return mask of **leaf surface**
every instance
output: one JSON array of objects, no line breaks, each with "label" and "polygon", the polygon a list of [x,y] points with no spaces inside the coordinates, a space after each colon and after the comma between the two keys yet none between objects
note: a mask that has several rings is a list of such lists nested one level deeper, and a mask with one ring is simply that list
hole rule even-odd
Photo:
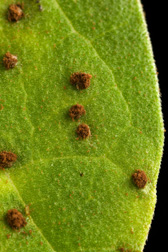
[{"label": "leaf surface", "polygon": [[[142,251],[149,231],[156,201],[156,185],[159,171],[163,142],[163,125],[155,66],[149,38],[140,3],[136,0],[94,0],[40,0],[43,10],[39,11],[39,4],[32,0],[24,0],[24,6],[25,18],[16,23],[7,22],[7,9],[12,0],[5,0],[0,3],[0,49],[1,59],[8,50],[18,57],[18,63],[16,67],[7,71],[1,63],[0,68],[0,151],[12,151],[17,154],[18,160],[10,169],[0,170],[0,251],[19,252],[46,251],[67,252],[103,252],[124,251],[128,250],[136,252]],[[12,230],[8,225],[5,218],[7,210],[16,208],[25,215],[25,208],[30,210],[26,218],[28,223],[26,227],[18,232]],[[80,71],[92,74],[91,86],[87,89],[82,91],[74,89],[69,80],[71,73]],[[141,169],[147,174],[148,182],[145,188],[140,190],[132,182],[131,175],[137,169]],[[82,104],[85,108],[87,114],[78,121],[72,121],[68,115],[69,108],[76,103]],[[76,128],[81,122],[89,124],[92,136],[84,141],[76,139]]]}]

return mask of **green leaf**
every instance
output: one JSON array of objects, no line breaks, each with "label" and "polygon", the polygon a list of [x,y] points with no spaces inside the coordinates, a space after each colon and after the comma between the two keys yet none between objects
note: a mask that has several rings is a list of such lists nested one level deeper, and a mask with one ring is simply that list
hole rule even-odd
[{"label": "green leaf", "polygon": [[[18,155],[18,159],[12,167],[0,171],[0,251],[17,252],[49,251],[64,252],[101,252],[126,251],[139,252],[143,250],[152,220],[156,199],[156,186],[162,153],[163,139],[163,124],[161,112],[158,84],[151,46],[140,2],[136,0],[56,0],[40,0],[43,10],[39,12],[39,3],[34,0],[24,0],[24,7],[25,17],[17,22],[8,22],[7,17],[7,8],[14,0],[5,0],[0,2],[0,49],[1,61],[4,54],[8,51],[18,57],[18,63],[15,68],[6,70],[2,63],[0,67],[0,151],[11,151]],[[27,225],[18,232],[11,229],[6,220],[7,211],[15,207],[26,217]],[[80,91],[71,85],[69,80],[72,73],[81,71],[92,75],[91,84],[88,89]],[[131,177],[136,169],[144,170],[149,180],[144,189],[140,189],[135,186]],[[79,121],[72,121],[68,114],[69,107],[77,103],[82,104],[86,111],[86,115],[82,116]],[[81,122],[89,125],[92,136],[85,140],[77,140],[76,129]]]}]

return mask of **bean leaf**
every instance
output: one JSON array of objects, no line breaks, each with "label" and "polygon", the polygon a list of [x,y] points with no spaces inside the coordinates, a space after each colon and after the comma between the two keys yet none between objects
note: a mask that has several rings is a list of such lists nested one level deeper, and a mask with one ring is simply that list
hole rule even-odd
[{"label": "bean leaf", "polygon": [[[141,5],[138,0],[39,0],[24,0],[24,16],[18,21],[8,20],[8,7],[14,0],[5,0],[0,2],[0,48],[1,62],[7,51],[17,56],[17,65],[12,69],[6,70],[4,64],[0,64],[0,151],[10,151],[17,155],[17,161],[9,168],[0,169],[0,251],[16,252],[48,252],[52,251],[61,252],[95,252],[130,251],[139,252],[143,250],[153,216],[156,199],[156,186],[162,153],[163,141],[163,123],[161,111],[158,83],[151,45]],[[26,219],[27,225],[19,230],[12,230],[6,219],[8,209],[16,209],[21,212]],[[76,89],[70,82],[70,75],[76,72],[83,72],[92,75],[91,84],[87,89],[81,90]],[[140,190],[133,182],[132,175],[137,169],[144,171],[148,179],[146,186]],[[77,104],[81,104],[87,112],[75,121],[70,118],[68,112],[71,106]],[[92,135],[86,140],[77,138],[76,129],[80,123],[88,124]]]}]

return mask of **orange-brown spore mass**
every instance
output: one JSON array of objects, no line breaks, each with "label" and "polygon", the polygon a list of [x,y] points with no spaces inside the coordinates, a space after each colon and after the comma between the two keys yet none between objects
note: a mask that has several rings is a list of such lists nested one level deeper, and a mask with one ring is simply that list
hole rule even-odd
[{"label": "orange-brown spore mass", "polygon": [[90,80],[92,77],[92,75],[85,73],[80,72],[77,72],[73,73],[70,77],[70,81],[72,85],[76,86],[76,88],[80,90],[83,89],[87,89],[90,85]]},{"label": "orange-brown spore mass", "polygon": [[10,209],[9,211],[8,209],[7,216],[7,221],[9,225],[10,225],[12,229],[19,229],[25,226],[27,223],[25,219],[21,213],[16,209]]},{"label": "orange-brown spore mass", "polygon": [[86,124],[83,123],[78,126],[76,131],[79,138],[84,139],[85,139],[91,136],[91,134],[89,126]]},{"label": "orange-brown spore mass", "polygon": [[82,115],[86,114],[86,112],[83,106],[79,104],[75,104],[77,105],[73,105],[69,110],[69,115],[72,119],[74,122],[74,119],[79,119]]},{"label": "orange-brown spore mass", "polygon": [[6,69],[8,70],[12,68],[14,68],[18,61],[17,58],[18,57],[14,55],[9,52],[8,52],[4,55],[3,59],[3,63]]},{"label": "orange-brown spore mass", "polygon": [[137,187],[141,189],[145,187],[147,183],[147,179],[148,180],[146,175],[144,171],[137,169],[139,170],[137,170],[132,174],[132,178],[134,183]]},{"label": "orange-brown spore mass", "polygon": [[17,155],[11,152],[3,151],[1,152],[0,153],[0,168],[8,168],[12,166],[13,164],[17,159]]},{"label": "orange-brown spore mass", "polygon": [[21,19],[24,15],[23,10],[23,4],[17,3],[19,4],[11,4],[8,9],[8,19],[11,23],[12,21],[16,22]]}]

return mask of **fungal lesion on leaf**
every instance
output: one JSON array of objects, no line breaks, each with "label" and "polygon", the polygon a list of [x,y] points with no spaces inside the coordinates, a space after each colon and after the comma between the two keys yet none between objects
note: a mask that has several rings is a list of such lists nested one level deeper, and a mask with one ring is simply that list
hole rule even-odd
[{"label": "fungal lesion on leaf", "polygon": [[73,105],[69,110],[69,115],[74,122],[74,119],[79,119],[81,116],[86,114],[86,112],[83,105],[77,104],[75,105]]},{"label": "fungal lesion on leaf", "polygon": [[24,11],[23,13],[24,5],[23,3],[15,3],[17,4],[13,4],[9,5],[8,10],[8,21],[12,22],[16,22],[24,17]]},{"label": "fungal lesion on leaf", "polygon": [[9,168],[15,163],[17,159],[17,155],[14,153],[5,151],[1,151],[3,152],[0,152],[0,169]]},{"label": "fungal lesion on leaf", "polygon": [[92,75],[82,72],[77,72],[73,73],[70,77],[70,83],[75,86],[78,90],[87,89],[90,85],[90,81],[92,77]]},{"label": "fungal lesion on leaf", "polygon": [[20,230],[20,228],[25,227],[27,223],[25,218],[24,217],[21,212],[20,212],[16,209],[12,209],[8,210],[6,217],[7,219],[7,221],[11,228],[15,230],[18,230],[16,229]]},{"label": "fungal lesion on leaf", "polygon": [[146,188],[145,187],[147,183],[148,179],[146,174],[143,170],[137,169],[132,175],[132,179],[134,184],[140,189]]},{"label": "fungal lesion on leaf", "polygon": [[91,135],[90,127],[86,124],[83,123],[78,126],[76,131],[79,138],[82,139],[86,139],[90,137]]},{"label": "fungal lesion on leaf", "polygon": [[14,68],[17,64],[18,60],[16,55],[14,55],[9,52],[8,52],[4,55],[3,60],[3,64],[7,71],[8,70]]}]

